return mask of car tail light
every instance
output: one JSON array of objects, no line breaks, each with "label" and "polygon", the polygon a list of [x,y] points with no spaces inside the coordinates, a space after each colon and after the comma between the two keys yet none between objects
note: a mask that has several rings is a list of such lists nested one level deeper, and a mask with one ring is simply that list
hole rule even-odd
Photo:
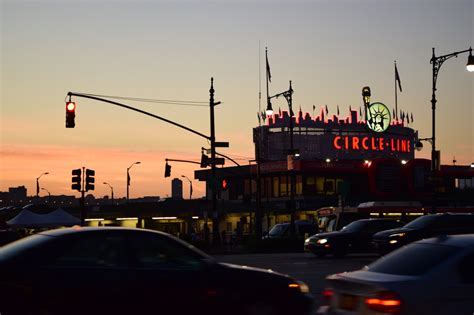
[{"label": "car tail light", "polygon": [[327,288],[325,289],[324,289],[322,293],[323,297],[324,305],[330,305],[332,297],[333,297],[334,293],[333,289]]},{"label": "car tail light", "polygon": [[378,312],[391,314],[395,314],[399,312],[401,308],[401,301],[394,293],[388,292],[380,292],[377,296],[368,298],[365,299],[365,305],[371,310]]}]

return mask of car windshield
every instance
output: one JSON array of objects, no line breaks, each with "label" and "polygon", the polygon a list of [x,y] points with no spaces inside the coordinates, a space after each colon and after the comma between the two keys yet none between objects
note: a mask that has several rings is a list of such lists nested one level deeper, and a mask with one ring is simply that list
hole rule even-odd
[{"label": "car windshield", "polygon": [[367,267],[367,270],[375,272],[398,275],[407,275],[411,276],[420,275],[426,273],[449,257],[463,249],[458,247],[439,244],[421,243],[413,243],[391,253],[379,259]]},{"label": "car windshield", "polygon": [[355,221],[342,228],[342,231],[349,232],[356,232],[361,230],[366,225],[367,221],[363,220],[357,220],[359,221]]},{"label": "car windshield", "polygon": [[437,217],[432,215],[427,215],[429,216],[421,216],[409,223],[404,226],[405,228],[414,229],[418,229],[423,228],[427,226],[436,220]]},{"label": "car windshield", "polygon": [[287,224],[277,224],[270,230],[269,235],[272,236],[277,236],[284,235],[284,234],[288,228],[289,225]]}]

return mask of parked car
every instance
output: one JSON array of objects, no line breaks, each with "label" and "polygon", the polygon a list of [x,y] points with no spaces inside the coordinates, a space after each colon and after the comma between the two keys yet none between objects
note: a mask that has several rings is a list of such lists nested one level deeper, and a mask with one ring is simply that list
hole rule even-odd
[{"label": "parked car", "polygon": [[316,234],[306,239],[304,243],[304,250],[315,254],[321,258],[327,254],[333,254],[334,256],[341,257],[348,253],[361,252],[369,252],[373,249],[371,244],[373,235],[378,232],[384,230],[404,226],[400,221],[388,219],[363,219],[352,222],[338,231]]},{"label": "parked car", "polygon": [[386,253],[392,250],[414,241],[439,235],[450,235],[470,233],[474,233],[474,214],[462,214],[444,213],[442,214],[438,214],[424,215],[397,229],[392,229],[385,231],[381,231],[373,236],[373,245],[376,251],[382,254]]},{"label": "parked car", "polygon": [[424,315],[471,315],[474,310],[474,235],[457,235],[453,236],[441,236],[415,242],[405,246],[377,260],[367,267],[360,270],[331,275],[326,278],[328,286],[323,293],[328,305],[321,306],[316,314],[360,314],[369,315],[373,314]]},{"label": "parked car", "polygon": [[[318,229],[317,225],[313,222],[300,220],[295,220],[295,234],[296,238],[304,239],[308,236],[318,233]],[[286,239],[291,238],[290,222],[286,222],[288,223],[283,223],[274,225],[270,230],[262,239]]]},{"label": "parked car", "polygon": [[15,314],[181,314],[310,314],[313,300],[305,283],[272,271],[220,263],[191,245],[165,233],[141,229],[115,228],[111,227],[91,228],[76,227],[42,232],[6,245],[0,249],[0,311],[2,315]]}]

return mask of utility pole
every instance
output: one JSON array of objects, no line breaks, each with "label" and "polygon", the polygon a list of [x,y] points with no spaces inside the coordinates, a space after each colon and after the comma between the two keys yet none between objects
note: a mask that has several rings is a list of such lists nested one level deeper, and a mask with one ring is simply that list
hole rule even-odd
[{"label": "utility pole", "polygon": [[[212,242],[217,243],[219,236],[218,223],[217,198],[217,189],[216,166],[216,155],[215,132],[214,107],[221,102],[214,102],[214,94],[213,79],[211,76],[211,86],[209,91],[210,95],[210,131],[211,153],[211,171],[212,183],[213,183],[211,191],[212,191],[212,213],[213,211],[212,220]],[[208,233],[207,224],[206,224],[205,233]]]}]

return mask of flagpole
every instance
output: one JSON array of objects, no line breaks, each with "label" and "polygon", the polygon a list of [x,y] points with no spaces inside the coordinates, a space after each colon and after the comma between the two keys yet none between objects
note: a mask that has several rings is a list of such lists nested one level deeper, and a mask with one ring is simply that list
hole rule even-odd
[{"label": "flagpole", "polygon": [[396,61],[394,61],[394,63],[395,69],[394,67],[395,73],[394,87],[395,89],[395,111],[396,117],[395,117],[398,123],[398,109],[397,92],[397,87],[396,68]]},{"label": "flagpole", "polygon": [[267,108],[269,103],[270,102],[269,91],[268,83],[269,81],[268,64],[267,47],[265,48],[266,60],[266,84],[267,100]]},{"label": "flagpole", "polygon": [[[261,48],[260,39],[259,41],[259,107],[258,114],[260,118],[261,111]],[[259,120],[259,127],[260,125],[260,119]]]}]

